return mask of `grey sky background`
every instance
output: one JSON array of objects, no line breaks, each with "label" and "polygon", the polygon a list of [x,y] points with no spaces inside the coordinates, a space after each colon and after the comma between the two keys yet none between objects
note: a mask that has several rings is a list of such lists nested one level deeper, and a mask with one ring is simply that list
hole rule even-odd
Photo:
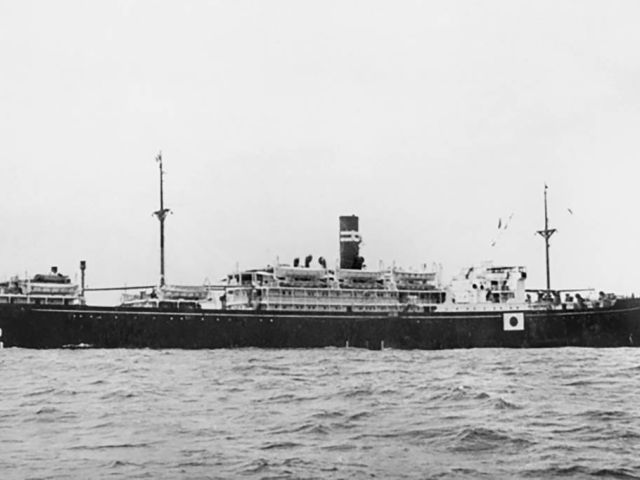
[{"label": "grey sky background", "polygon": [[[549,184],[550,220],[559,231],[552,240],[552,285],[560,288],[591,287],[625,293],[640,292],[638,203],[638,166],[640,111],[640,2],[634,1],[285,1],[1,1],[0,6],[0,277],[44,271],[52,264],[75,276],[80,258],[88,260],[88,282],[93,286],[154,283],[158,277],[158,221],[151,215],[158,207],[157,151],[163,150],[166,172],[166,203],[175,213],[167,219],[167,278],[170,283],[216,282],[239,263],[241,268],[257,267],[311,253],[335,261],[338,249],[337,228],[339,214],[359,214],[367,266],[377,268],[379,260],[409,268],[433,261],[442,263],[447,276],[481,260],[528,266],[530,287],[544,287],[544,247],[534,232],[543,226],[543,186]],[[514,213],[509,227],[492,247],[499,221]]]}]

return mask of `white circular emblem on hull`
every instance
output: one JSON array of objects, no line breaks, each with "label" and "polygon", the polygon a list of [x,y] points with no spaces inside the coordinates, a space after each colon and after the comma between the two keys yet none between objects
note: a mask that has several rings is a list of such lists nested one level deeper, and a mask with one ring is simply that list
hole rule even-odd
[{"label": "white circular emblem on hull", "polygon": [[503,331],[524,331],[524,313],[520,312],[516,313],[503,313]]}]

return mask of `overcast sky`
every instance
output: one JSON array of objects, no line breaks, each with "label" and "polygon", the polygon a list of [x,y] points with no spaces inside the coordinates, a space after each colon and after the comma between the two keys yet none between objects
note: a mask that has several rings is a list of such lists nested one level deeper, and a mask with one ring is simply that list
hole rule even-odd
[{"label": "overcast sky", "polygon": [[[534,232],[543,227],[543,183],[549,184],[549,219],[558,232],[551,241],[552,287],[592,287],[623,293],[640,292],[640,243],[638,169],[640,141],[640,2],[636,1],[264,1],[1,1],[0,6],[0,277],[44,271],[52,264],[75,276],[79,259],[86,259],[91,286],[156,283],[158,276],[158,222],[152,215],[158,204],[157,152],[163,150],[166,172],[166,203],[175,213],[167,219],[167,278],[169,283],[216,282],[239,263],[241,268],[257,267],[310,253],[334,261],[338,253],[338,215],[359,214],[366,264],[375,269],[380,260],[406,267],[439,261],[449,277],[463,267],[484,260],[528,266],[530,287],[544,287],[544,242]],[[492,248],[499,221],[514,213],[510,223]]]}]

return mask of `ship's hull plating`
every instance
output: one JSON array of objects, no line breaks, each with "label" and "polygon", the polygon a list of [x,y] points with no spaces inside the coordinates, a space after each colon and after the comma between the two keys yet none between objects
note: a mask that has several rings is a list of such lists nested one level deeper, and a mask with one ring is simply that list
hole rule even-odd
[{"label": "ship's hull plating", "polygon": [[640,343],[640,302],[636,300],[618,301],[615,308],[583,310],[523,312],[521,330],[509,330],[502,312],[451,312],[415,314],[379,315],[367,313],[311,314],[258,311],[218,311],[184,312],[135,309],[83,307],[67,307],[63,308],[8,305],[0,306],[0,341],[5,347],[54,348],[85,346],[99,348],[226,348],[245,347],[278,348],[358,347],[365,348],[439,349],[493,347],[540,347],[585,346],[602,347],[635,346]]}]

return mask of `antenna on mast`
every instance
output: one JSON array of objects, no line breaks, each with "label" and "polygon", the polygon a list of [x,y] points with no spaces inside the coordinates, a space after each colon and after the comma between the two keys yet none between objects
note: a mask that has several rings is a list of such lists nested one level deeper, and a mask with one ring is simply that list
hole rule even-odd
[{"label": "antenna on mast", "polygon": [[544,189],[544,204],[545,226],[544,230],[537,231],[538,234],[542,236],[545,240],[546,276],[546,283],[547,295],[550,290],[550,274],[549,251],[549,239],[556,231],[556,229],[549,229],[548,221],[547,200],[547,191],[548,187],[545,182]]},{"label": "antenna on mast", "polygon": [[160,223],[160,285],[161,287],[165,285],[165,276],[164,253],[164,223],[166,216],[170,213],[170,209],[164,208],[163,187],[163,173],[162,152],[159,152],[155,160],[159,163],[160,193],[160,209],[153,214],[157,217]]}]

